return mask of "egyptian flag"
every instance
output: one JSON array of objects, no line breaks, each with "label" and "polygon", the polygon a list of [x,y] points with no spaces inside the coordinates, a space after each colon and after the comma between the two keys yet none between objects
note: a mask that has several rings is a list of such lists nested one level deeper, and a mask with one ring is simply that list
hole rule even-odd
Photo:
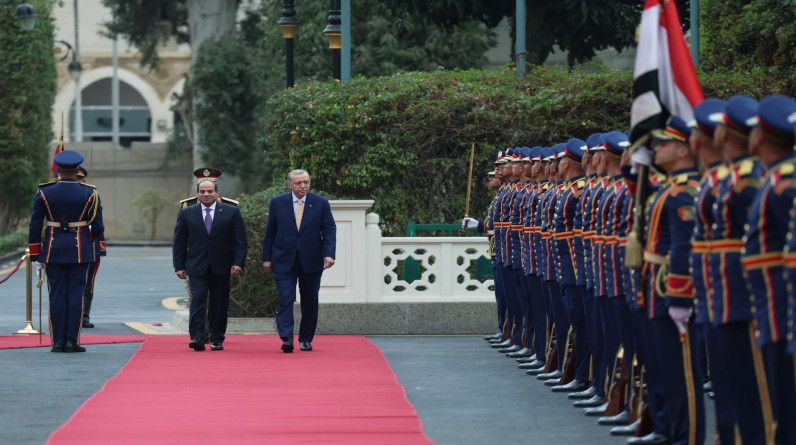
[{"label": "egyptian flag", "polygon": [[[53,159],[60,153],[65,150],[63,138],[63,112],[60,120],[62,120],[61,125],[61,134],[57,145],[54,154]],[[58,179],[58,174],[57,167],[56,163],[53,161],[51,168],[50,175],[54,178]]]},{"label": "egyptian flag", "polygon": [[673,114],[687,122],[693,120],[693,108],[704,99],[689,51],[684,39],[676,5],[674,0],[646,0],[641,20],[634,74],[633,99],[631,110],[631,131],[630,140],[635,145],[652,130],[665,128],[667,119]]}]

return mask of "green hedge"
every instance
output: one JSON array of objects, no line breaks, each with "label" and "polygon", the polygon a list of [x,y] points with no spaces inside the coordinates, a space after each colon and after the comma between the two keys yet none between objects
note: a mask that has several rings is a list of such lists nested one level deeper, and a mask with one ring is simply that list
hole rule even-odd
[{"label": "green hedge", "polygon": [[[264,148],[279,182],[291,168],[305,168],[311,173],[314,189],[351,199],[375,199],[374,210],[381,218],[381,226],[385,235],[403,235],[408,220],[420,223],[453,223],[461,220],[465,208],[467,171],[471,144],[476,144],[474,183],[483,184],[496,152],[507,147],[540,145],[547,146],[575,137],[585,138],[593,132],[614,129],[628,131],[633,73],[604,69],[592,74],[576,70],[570,73],[541,67],[530,71],[526,78],[518,79],[511,68],[489,71],[439,71],[424,73],[403,73],[381,78],[355,78],[344,84],[311,82],[278,93],[270,98],[262,124]],[[795,73],[775,75],[764,68],[735,73],[701,73],[700,77],[706,96],[725,98],[740,91],[758,97],[775,92],[793,94]],[[492,196],[485,187],[478,186],[473,189],[470,214],[477,217],[484,214]]]},{"label": "green hedge", "polygon": [[22,250],[27,246],[28,236],[28,230],[20,230],[0,237],[0,255],[6,254]]}]

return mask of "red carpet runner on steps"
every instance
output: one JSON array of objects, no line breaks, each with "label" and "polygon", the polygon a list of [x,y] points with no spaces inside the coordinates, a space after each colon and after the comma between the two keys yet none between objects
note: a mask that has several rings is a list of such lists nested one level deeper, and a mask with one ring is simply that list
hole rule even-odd
[{"label": "red carpet runner on steps", "polygon": [[[314,342],[315,351],[285,354],[280,351],[278,337],[258,336],[227,336],[224,351],[197,352],[188,348],[186,336],[152,336],[147,338],[128,364],[96,394],[86,401],[65,424],[50,436],[47,444],[222,444],[433,444],[423,432],[422,424],[382,353],[373,343],[361,336],[317,336]],[[89,350],[84,359],[91,359]]]}]

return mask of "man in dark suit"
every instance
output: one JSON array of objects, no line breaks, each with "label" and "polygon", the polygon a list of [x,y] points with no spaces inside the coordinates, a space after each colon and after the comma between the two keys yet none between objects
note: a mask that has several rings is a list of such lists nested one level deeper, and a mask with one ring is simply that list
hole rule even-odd
[{"label": "man in dark suit", "polygon": [[310,193],[310,176],[305,170],[293,170],[288,175],[287,183],[292,191],[271,198],[268,221],[264,237],[262,258],[264,271],[273,274],[279,297],[276,321],[279,335],[283,341],[282,352],[289,353],[293,351],[293,335],[294,327],[293,306],[295,301],[297,282],[300,290],[302,319],[299,330],[299,343],[302,351],[311,351],[318,318],[318,294],[322,272],[335,263],[336,225],[327,200],[319,195]]},{"label": "man in dark suit", "polygon": [[79,345],[79,339],[83,309],[83,295],[86,285],[86,277],[89,264],[98,261],[100,254],[94,241],[103,235],[104,229],[100,199],[94,187],[77,181],[78,166],[83,162],[83,156],[75,151],[65,150],[55,156],[54,162],[58,167],[59,181],[40,185],[34,200],[29,227],[29,253],[32,261],[45,264],[49,293],[49,313],[52,343],[52,352],[85,352],[85,348]]},{"label": "man in dark suit", "polygon": [[210,180],[200,180],[197,184],[197,195],[200,205],[189,206],[180,210],[176,223],[173,242],[173,264],[177,275],[181,280],[190,277],[189,284],[191,295],[189,323],[190,347],[197,351],[205,350],[203,339],[204,331],[204,316],[207,304],[209,319],[209,336],[212,350],[223,350],[229,302],[230,276],[242,274],[247,250],[247,240],[245,226],[240,212],[237,207],[218,201],[218,183]]}]

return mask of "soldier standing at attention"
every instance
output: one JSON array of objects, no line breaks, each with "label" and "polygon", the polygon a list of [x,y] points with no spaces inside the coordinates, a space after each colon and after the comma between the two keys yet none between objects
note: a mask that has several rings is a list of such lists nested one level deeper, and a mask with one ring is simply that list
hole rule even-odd
[{"label": "soldier standing at attention", "polygon": [[796,390],[794,386],[794,370],[793,357],[787,353],[788,294],[784,277],[784,250],[789,221],[789,210],[792,204],[795,189],[791,186],[796,162],[793,151],[794,139],[794,124],[787,120],[796,109],[796,101],[788,97],[776,95],[763,98],[759,104],[757,122],[749,136],[749,147],[751,154],[758,157],[767,170],[760,189],[752,204],[749,216],[742,261],[753,300],[753,312],[757,327],[755,334],[756,344],[761,350],[772,406],[777,443],[796,443]]},{"label": "soldier standing at attention", "polygon": [[[83,305],[82,328],[93,328],[94,324],[90,320],[90,312],[92,305],[94,293],[94,286],[96,277],[100,264],[100,260],[102,256],[106,256],[106,243],[104,233],[94,241],[93,247],[98,254],[95,262],[87,263],[89,264],[86,287],[83,296]],[[84,167],[78,166],[77,181],[82,184],[86,183],[87,170]]]},{"label": "soldier standing at attention", "polygon": [[34,198],[29,227],[29,250],[32,261],[45,264],[49,293],[49,320],[53,352],[85,352],[85,348],[79,345],[79,340],[83,308],[83,296],[86,286],[86,277],[89,264],[98,261],[99,255],[92,243],[104,234],[104,229],[100,199],[94,187],[77,181],[78,166],[83,162],[83,156],[75,151],[65,150],[55,156],[54,161],[59,169],[60,181],[42,184]]}]

